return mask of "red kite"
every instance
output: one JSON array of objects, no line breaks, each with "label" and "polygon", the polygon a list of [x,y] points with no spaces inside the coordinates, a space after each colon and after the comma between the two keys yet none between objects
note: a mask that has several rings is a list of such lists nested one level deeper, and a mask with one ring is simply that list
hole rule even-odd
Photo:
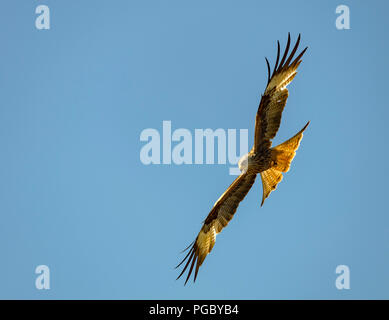
[{"label": "red kite", "polygon": [[289,55],[290,39],[290,34],[288,34],[288,41],[283,55],[280,61],[280,44],[277,40],[277,56],[275,65],[271,74],[267,57],[268,80],[266,89],[261,98],[256,116],[254,144],[250,152],[241,158],[238,163],[241,173],[216,202],[205,220],[201,229],[194,242],[188,247],[189,251],[178,267],[186,261],[184,268],[177,279],[181,277],[189,267],[188,273],[185,283],[189,280],[195,265],[194,282],[197,277],[199,269],[206,257],[211,251],[215,243],[216,237],[228,224],[234,215],[240,203],[248,193],[255,181],[257,174],[261,176],[263,189],[262,206],[265,200],[283,178],[283,173],[288,171],[298,148],[304,132],[309,122],[294,136],[280,145],[272,148],[272,140],[275,136],[279,128],[283,109],[284,109],[289,93],[286,87],[295,77],[303,55],[307,49],[307,47],[293,60],[300,42],[300,34],[295,45]]}]

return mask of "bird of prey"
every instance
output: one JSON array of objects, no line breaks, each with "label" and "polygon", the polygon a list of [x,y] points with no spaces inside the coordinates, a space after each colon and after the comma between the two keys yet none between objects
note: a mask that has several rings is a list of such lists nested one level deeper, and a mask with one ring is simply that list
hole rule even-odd
[{"label": "bird of prey", "polygon": [[266,57],[268,73],[268,79],[265,91],[261,97],[255,120],[255,129],[254,144],[251,150],[239,160],[238,165],[241,173],[216,202],[204,221],[201,229],[195,240],[185,249],[190,251],[176,268],[187,262],[177,278],[178,280],[189,267],[188,273],[185,283],[189,280],[195,265],[194,282],[197,277],[199,268],[214,246],[217,234],[225,228],[234,215],[240,203],[248,193],[255,181],[257,174],[261,175],[263,190],[261,206],[272,191],[276,190],[277,184],[283,179],[283,173],[288,171],[298,148],[304,132],[308,125],[309,121],[295,136],[275,147],[271,147],[273,139],[279,129],[282,113],[288,97],[288,91],[287,86],[295,77],[303,55],[307,49],[307,47],[294,58],[300,42],[300,34],[289,55],[290,42],[291,42],[289,33],[287,43],[282,57],[280,57],[280,44],[277,40],[277,56],[273,71],[271,73],[269,62]]}]

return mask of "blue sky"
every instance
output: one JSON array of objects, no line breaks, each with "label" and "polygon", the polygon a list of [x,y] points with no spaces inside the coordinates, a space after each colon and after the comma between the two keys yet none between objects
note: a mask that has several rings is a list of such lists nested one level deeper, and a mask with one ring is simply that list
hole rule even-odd
[{"label": "blue sky", "polygon": [[[389,115],[386,89],[388,69],[387,57],[388,3],[384,1],[283,1],[279,3],[267,1],[195,1],[26,1],[7,1],[2,4],[0,78],[0,206],[1,298],[48,299],[312,299],[389,298],[389,217],[387,207],[387,120]],[[294,135],[309,119],[311,121],[290,171],[260,209],[262,190],[258,179],[227,228],[219,235],[215,247],[202,266],[196,283],[184,287],[174,267],[181,259],[180,251],[194,239],[211,207],[234,178],[228,174],[229,165],[143,165],[138,157],[141,149],[140,133],[146,128],[162,129],[162,120],[171,120],[173,128],[248,129],[251,145],[257,104],[266,84],[265,55],[274,63],[277,39],[285,46],[288,31],[295,38],[301,32],[303,46],[309,46],[298,75],[289,87],[290,94],[275,143],[279,143]],[[34,9],[40,4],[48,5],[51,13],[51,30],[36,30]],[[51,290],[36,290],[34,269],[41,264],[50,266]],[[351,30],[337,30],[335,8],[342,3],[350,6]],[[350,268],[350,290],[337,290],[335,268],[344,264]]]}]

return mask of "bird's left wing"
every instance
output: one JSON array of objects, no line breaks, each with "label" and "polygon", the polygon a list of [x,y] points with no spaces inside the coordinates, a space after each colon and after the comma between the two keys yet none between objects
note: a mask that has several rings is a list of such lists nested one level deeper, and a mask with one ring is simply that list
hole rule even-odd
[{"label": "bird's left wing", "polygon": [[181,277],[189,266],[189,271],[185,283],[186,284],[189,279],[195,264],[196,264],[194,277],[194,281],[196,280],[199,268],[202,264],[207,255],[211,252],[216,240],[216,235],[221,232],[223,228],[225,228],[235,213],[240,203],[251,188],[256,178],[256,174],[243,173],[238,177],[235,180],[219,199],[215,204],[205,220],[199,233],[194,242],[188,247],[189,251],[185,257],[177,267],[181,266],[186,260],[186,264],[177,279]]},{"label": "bird's left wing", "polygon": [[255,153],[263,148],[266,149],[271,147],[271,140],[275,137],[280,125],[282,113],[286,103],[289,93],[286,87],[294,78],[297,73],[297,69],[301,63],[301,59],[307,48],[306,48],[294,58],[300,42],[300,35],[299,35],[295,45],[288,56],[290,45],[290,34],[288,34],[288,41],[283,55],[280,61],[280,43],[277,42],[278,48],[276,62],[272,73],[270,73],[270,66],[268,60],[266,59],[268,71],[268,81],[266,89],[261,98],[256,117],[255,126],[254,146],[253,147]]}]

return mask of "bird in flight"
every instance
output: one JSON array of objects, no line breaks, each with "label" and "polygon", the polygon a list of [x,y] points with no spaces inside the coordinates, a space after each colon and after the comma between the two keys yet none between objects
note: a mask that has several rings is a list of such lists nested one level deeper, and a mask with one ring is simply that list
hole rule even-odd
[{"label": "bird in flight", "polygon": [[272,140],[275,136],[279,128],[282,114],[289,94],[287,86],[295,77],[303,55],[307,49],[307,47],[294,58],[300,42],[300,35],[288,56],[291,39],[288,33],[288,40],[283,54],[280,61],[280,44],[277,40],[277,56],[273,71],[271,72],[269,62],[266,57],[268,73],[268,79],[265,91],[261,97],[255,120],[255,129],[254,144],[251,150],[239,160],[238,165],[241,173],[216,202],[204,221],[201,229],[195,240],[184,251],[189,250],[186,256],[176,268],[185,263],[182,271],[177,278],[178,279],[189,269],[185,284],[187,283],[195,266],[194,280],[195,282],[200,267],[214,246],[216,239],[216,235],[222,231],[233,217],[240,203],[248,193],[255,181],[257,174],[261,176],[263,191],[261,206],[272,191],[276,190],[277,184],[283,179],[283,173],[288,171],[298,148],[304,132],[310,121],[293,137],[277,146],[272,148]]}]

